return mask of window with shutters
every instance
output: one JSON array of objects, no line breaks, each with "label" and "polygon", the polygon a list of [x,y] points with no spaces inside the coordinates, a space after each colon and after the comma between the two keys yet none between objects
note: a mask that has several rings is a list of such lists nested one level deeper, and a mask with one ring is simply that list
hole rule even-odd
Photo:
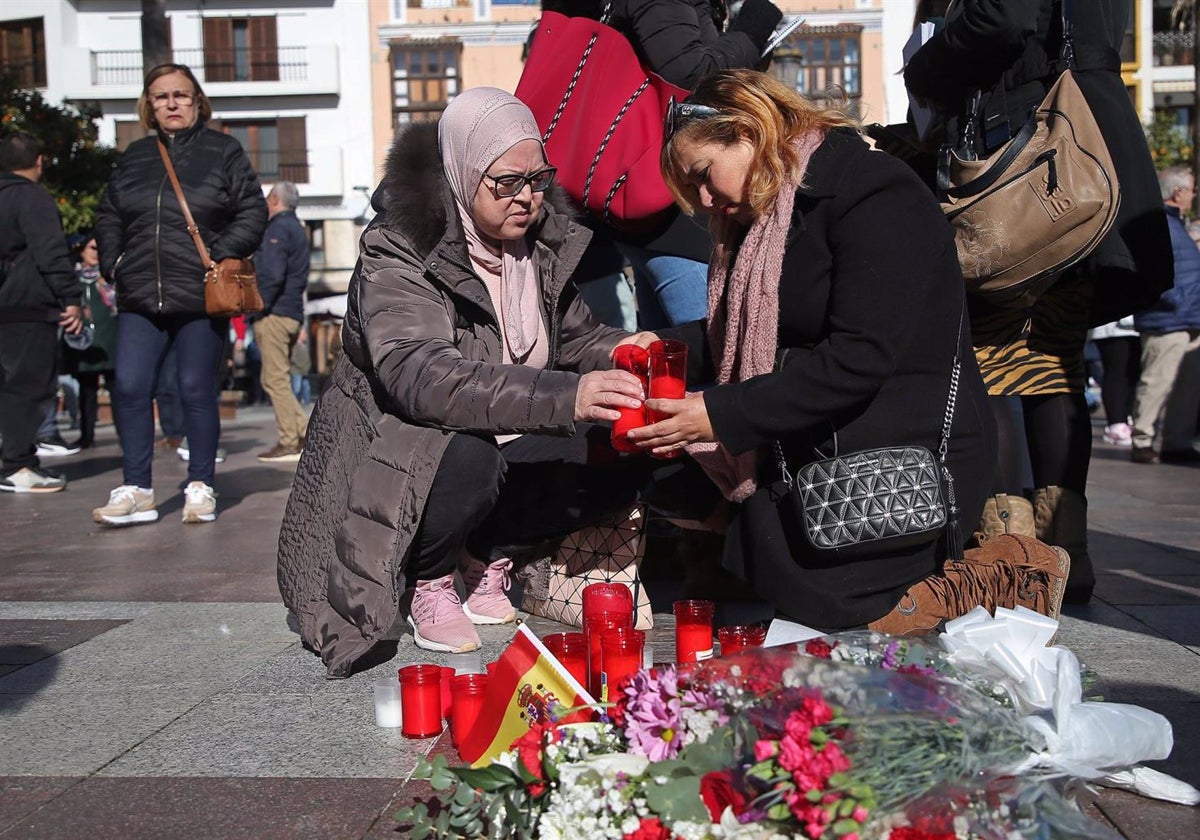
[{"label": "window with shutters", "polygon": [[775,51],[770,72],[802,94],[817,101],[844,102],[850,113],[856,113],[862,95],[861,42],[862,27],[858,25],[844,24],[831,26],[801,26]]},{"label": "window with shutters", "polygon": [[210,120],[209,127],[215,128],[233,136],[239,141],[249,157],[252,165],[264,183],[285,180],[300,184],[309,183],[306,141],[305,117],[282,117],[274,119],[236,120],[227,119],[215,125]]},{"label": "window with shutters", "polygon": [[280,75],[276,22],[274,15],[239,18],[203,18],[203,45],[206,82],[255,81],[279,81]]},{"label": "window with shutters", "polygon": [[393,123],[395,128],[405,123],[436,120],[452,98],[459,92],[459,68],[461,44],[457,39],[439,39],[432,41],[392,41],[391,46],[393,81]]},{"label": "window with shutters", "polygon": [[0,21],[0,73],[12,77],[19,88],[41,88],[47,86],[46,56],[43,18],[33,18],[21,20]]}]

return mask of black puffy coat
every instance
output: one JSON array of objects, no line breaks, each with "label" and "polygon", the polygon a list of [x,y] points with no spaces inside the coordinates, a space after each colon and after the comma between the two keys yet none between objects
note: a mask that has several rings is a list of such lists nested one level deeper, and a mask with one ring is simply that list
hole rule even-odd
[{"label": "black puffy coat", "polygon": [[79,286],[75,281],[58,211],[53,198],[43,186],[15,173],[3,172],[0,176],[0,323],[27,322],[56,323],[67,306],[80,304]]},{"label": "black puffy coat", "polygon": [[198,124],[172,137],[163,133],[133,142],[118,162],[99,207],[95,228],[102,274],[117,286],[119,309],[150,315],[205,313],[203,281],[205,269],[186,223],[157,146],[160,139],[165,142],[189,206],[213,260],[251,257],[260,244],[269,214],[257,174],[236,139]]},{"label": "black puffy coat", "polygon": [[[1083,266],[1095,281],[1090,323],[1101,325],[1150,305],[1173,281],[1171,244],[1162,200],[1144,132],[1120,74],[1121,59],[1118,51],[1129,19],[1130,4],[1121,0],[1098,0],[1080,7],[1074,22],[1075,76],[1107,143],[1121,190],[1121,203],[1114,227]],[[1060,0],[961,0],[952,6],[941,29],[914,55],[904,71],[908,92],[934,103],[946,114],[958,114],[971,90],[982,90],[983,145],[989,152],[1006,142],[1040,103],[1060,70],[1058,63],[1062,33]]]}]

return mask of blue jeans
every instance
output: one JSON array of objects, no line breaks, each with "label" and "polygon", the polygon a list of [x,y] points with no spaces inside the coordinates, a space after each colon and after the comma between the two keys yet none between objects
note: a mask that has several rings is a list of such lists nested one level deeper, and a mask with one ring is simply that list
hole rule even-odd
[{"label": "blue jeans", "polygon": [[584,301],[595,318],[605,325],[622,329],[628,332],[636,332],[636,314],[633,295],[625,275],[620,272],[578,283],[579,295]]},{"label": "blue jeans", "polygon": [[179,439],[185,437],[183,411],[179,396],[177,348],[172,344],[160,366],[154,400],[157,405],[159,425],[164,438]]},{"label": "blue jeans", "polygon": [[215,458],[220,427],[216,370],[223,355],[228,332],[228,319],[213,319],[200,315],[150,316],[123,311],[119,316],[116,355],[116,386],[113,403],[116,423],[123,450],[123,484],[147,488],[152,487],[151,467],[154,443],[154,420],[152,404],[160,369],[169,348],[174,346],[177,354],[179,391],[185,431],[189,443],[188,480],[212,484],[215,470]]},{"label": "blue jeans", "polygon": [[620,242],[618,247],[634,269],[639,329],[652,330],[705,319],[707,315],[707,264],[689,259],[663,254]]}]

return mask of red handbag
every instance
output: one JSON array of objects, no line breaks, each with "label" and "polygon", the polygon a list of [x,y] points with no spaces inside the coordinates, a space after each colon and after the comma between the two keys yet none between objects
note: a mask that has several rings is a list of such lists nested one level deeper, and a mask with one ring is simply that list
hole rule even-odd
[{"label": "red handbag", "polygon": [[604,222],[632,233],[655,229],[668,218],[675,201],[662,179],[659,160],[663,137],[663,122],[669,98],[684,99],[689,93],[645,69],[626,37],[601,21],[549,12],[541,16],[515,95],[529,106],[541,130],[549,162],[558,168],[558,180],[571,197]]}]

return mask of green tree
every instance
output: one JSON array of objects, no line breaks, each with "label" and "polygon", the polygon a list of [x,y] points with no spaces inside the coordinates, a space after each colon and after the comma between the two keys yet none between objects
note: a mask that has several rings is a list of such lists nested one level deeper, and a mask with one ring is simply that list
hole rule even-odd
[{"label": "green tree", "polygon": [[63,103],[58,106],[48,103],[38,90],[17,88],[10,78],[0,78],[0,125],[5,130],[21,130],[37,137],[43,143],[45,164],[42,182],[56,199],[66,233],[88,231],[93,226],[96,209],[118,154],[116,149],[99,144],[97,119],[101,116],[100,109],[94,105]]},{"label": "green tree", "polygon": [[1192,141],[1187,126],[1180,125],[1175,115],[1170,112],[1159,111],[1155,113],[1154,121],[1146,130],[1148,144],[1155,167],[1159,171],[1175,166],[1190,165],[1193,158]]}]

